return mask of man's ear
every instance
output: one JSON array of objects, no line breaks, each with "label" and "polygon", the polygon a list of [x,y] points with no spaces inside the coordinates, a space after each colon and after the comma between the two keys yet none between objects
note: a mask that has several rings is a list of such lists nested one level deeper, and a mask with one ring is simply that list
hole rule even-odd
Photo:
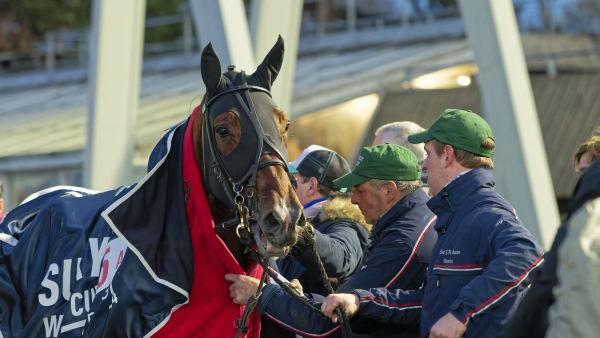
[{"label": "man's ear", "polygon": [[318,192],[318,188],[319,184],[317,178],[315,177],[310,177],[309,181],[310,183],[310,192],[312,193],[316,193]]},{"label": "man's ear", "polygon": [[449,145],[445,145],[444,148],[443,156],[444,162],[446,168],[450,166],[450,164],[454,161],[455,157],[454,149],[453,147]]},{"label": "man's ear", "polygon": [[385,195],[384,195],[387,201],[391,201],[391,200],[395,199],[398,193],[398,189],[396,185],[393,181],[387,181],[384,185],[383,187]]}]

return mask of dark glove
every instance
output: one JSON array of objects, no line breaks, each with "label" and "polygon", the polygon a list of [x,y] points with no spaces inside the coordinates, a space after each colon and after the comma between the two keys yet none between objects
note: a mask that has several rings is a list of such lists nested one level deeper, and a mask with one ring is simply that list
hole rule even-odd
[{"label": "dark glove", "polygon": [[298,239],[295,245],[291,249],[290,255],[295,258],[299,260],[307,259],[304,257],[309,257],[313,255],[314,247],[316,239],[315,229],[311,224],[307,222],[306,224],[298,235]]}]

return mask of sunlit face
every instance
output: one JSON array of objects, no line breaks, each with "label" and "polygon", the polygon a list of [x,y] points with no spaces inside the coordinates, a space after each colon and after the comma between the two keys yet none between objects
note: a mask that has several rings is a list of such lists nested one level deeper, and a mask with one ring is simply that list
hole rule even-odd
[{"label": "sunlit face", "polygon": [[298,198],[303,205],[305,205],[310,202],[311,202],[310,196],[311,186],[311,182],[299,173],[294,173],[293,175],[297,182],[296,195],[297,193]]},{"label": "sunlit face", "polygon": [[354,204],[357,204],[368,224],[375,225],[383,212],[383,202],[381,194],[381,191],[372,186],[368,180],[356,186],[350,201]]},{"label": "sunlit face", "polygon": [[591,155],[589,152],[585,152],[580,158],[578,164],[578,172],[582,172],[590,166],[592,162]]},{"label": "sunlit face", "polygon": [[436,153],[434,146],[433,141],[426,142],[424,147],[427,154],[427,157],[424,163],[424,168],[428,171],[427,182],[430,187],[430,195],[433,196],[437,195],[445,185],[446,183],[443,176],[444,162],[441,156]]}]

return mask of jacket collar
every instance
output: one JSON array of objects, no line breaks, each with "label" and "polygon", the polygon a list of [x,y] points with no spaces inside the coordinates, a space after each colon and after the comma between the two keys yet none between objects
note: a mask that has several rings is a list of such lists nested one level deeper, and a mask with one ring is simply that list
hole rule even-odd
[{"label": "jacket collar", "polygon": [[428,201],[427,205],[439,218],[436,224],[436,229],[446,226],[448,222],[444,222],[442,216],[446,213],[454,213],[457,208],[470,196],[478,190],[485,187],[492,188],[495,186],[495,179],[490,169],[481,167],[472,170],[452,181],[435,196]]},{"label": "jacket collar", "polygon": [[418,189],[412,193],[405,196],[399,201],[382,216],[378,220],[372,231],[372,236],[376,236],[389,226],[394,223],[395,220],[402,216],[417,205],[419,202],[424,204],[428,197],[422,189]]}]

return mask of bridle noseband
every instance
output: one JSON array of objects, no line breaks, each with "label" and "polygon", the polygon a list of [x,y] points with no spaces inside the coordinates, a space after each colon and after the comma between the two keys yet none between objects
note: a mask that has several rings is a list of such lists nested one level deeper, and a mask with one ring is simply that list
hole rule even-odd
[{"label": "bridle noseband", "polygon": [[[242,242],[247,248],[255,244],[260,254],[264,257],[268,255],[260,240],[260,229],[258,225],[256,199],[256,177],[259,170],[272,165],[278,165],[284,168],[292,184],[296,187],[296,181],[289,171],[287,160],[287,150],[278,148],[265,134],[250,94],[251,91],[266,93],[271,98],[271,93],[266,89],[260,86],[248,85],[245,72],[241,71],[239,75],[242,84],[235,87],[226,75],[222,76],[227,86],[225,90],[207,97],[207,101],[203,108],[203,148],[204,166],[203,175],[216,197],[231,208],[235,214],[234,218],[223,223],[222,227],[237,225],[236,231]],[[232,176],[225,161],[217,148],[211,119],[208,113],[212,104],[219,99],[226,97],[226,95],[233,95],[250,123],[251,127],[258,137],[256,151],[253,163],[245,173],[237,180]],[[264,154],[275,154],[276,158],[260,160]],[[229,71],[234,70],[230,65]]]}]

